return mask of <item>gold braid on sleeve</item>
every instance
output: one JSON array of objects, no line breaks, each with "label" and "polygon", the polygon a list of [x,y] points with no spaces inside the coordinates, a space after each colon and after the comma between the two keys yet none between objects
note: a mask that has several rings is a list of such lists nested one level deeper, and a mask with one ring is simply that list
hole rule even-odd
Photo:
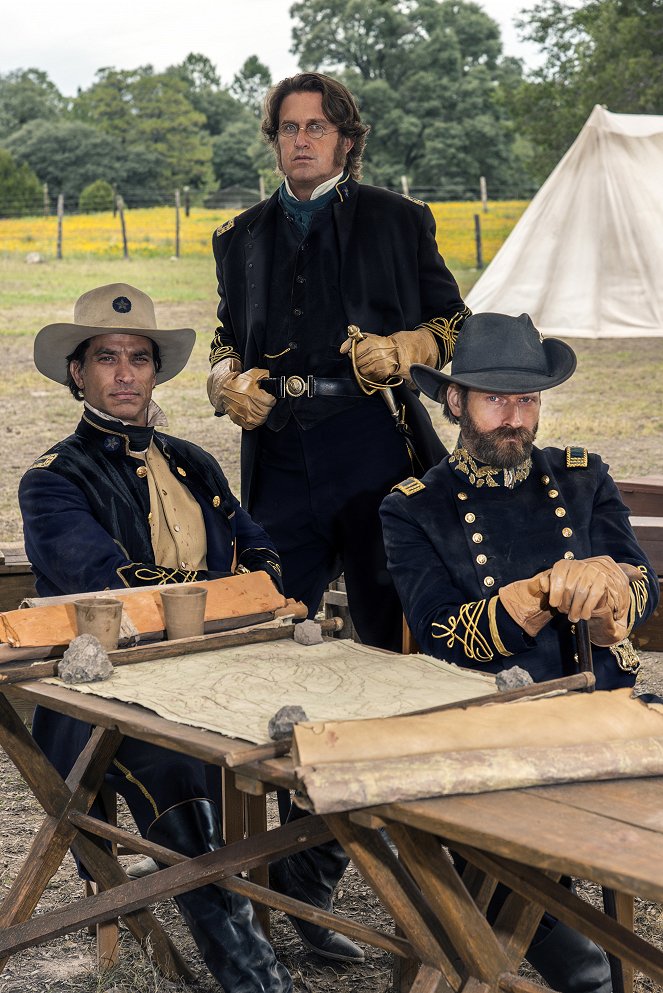
[{"label": "gold braid on sleeve", "polygon": [[417,328],[427,328],[436,338],[440,355],[439,368],[443,368],[452,359],[457,337],[464,321],[471,313],[469,307],[465,307],[449,318],[436,317],[417,326]]},{"label": "gold braid on sleeve", "polygon": [[210,351],[209,359],[211,368],[223,359],[228,358],[235,358],[240,359],[239,353],[231,346],[220,342],[218,332],[213,339]]},{"label": "gold braid on sleeve", "polygon": [[644,613],[648,602],[649,595],[647,583],[646,579],[647,575],[647,569],[643,564],[637,567],[643,576],[643,579],[635,580],[630,583],[630,603],[627,624],[627,630],[630,633],[634,625]]},{"label": "gold braid on sleeve", "polygon": [[492,660],[494,655],[490,645],[478,628],[479,622],[486,606],[487,601],[484,599],[477,602],[464,603],[459,610],[458,617],[450,616],[446,624],[432,622],[432,629],[439,629],[439,634],[432,630],[432,638],[447,638],[446,644],[448,648],[453,648],[456,641],[462,645],[465,656],[470,660],[478,662],[488,662]]}]

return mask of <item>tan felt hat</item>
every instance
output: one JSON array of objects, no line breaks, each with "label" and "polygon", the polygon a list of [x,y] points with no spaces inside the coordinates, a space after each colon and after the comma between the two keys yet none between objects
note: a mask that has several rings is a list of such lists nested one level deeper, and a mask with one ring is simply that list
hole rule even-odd
[{"label": "tan felt hat", "polygon": [[74,323],[57,323],[47,325],[37,333],[34,343],[34,359],[36,367],[44,376],[63,385],[67,384],[67,358],[85,339],[104,334],[128,334],[148,337],[158,345],[163,366],[156,376],[156,384],[162,383],[173,378],[186,366],[195,342],[196,333],[192,328],[174,329],[157,329],[154,302],[147,294],[126,283],[113,283],[90,290],[78,299],[74,308]]}]

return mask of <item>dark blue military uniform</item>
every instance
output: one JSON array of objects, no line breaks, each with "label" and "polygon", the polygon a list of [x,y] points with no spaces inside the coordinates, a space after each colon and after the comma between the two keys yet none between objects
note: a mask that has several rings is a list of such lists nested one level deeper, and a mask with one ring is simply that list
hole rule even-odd
[{"label": "dark blue military uniform", "polygon": [[[574,636],[565,615],[557,615],[533,640],[507,614],[496,594],[502,586],[537,574],[561,559],[606,555],[639,568],[641,578],[630,583],[631,602],[628,620],[629,631],[653,613],[659,598],[658,577],[635,539],[623,502],[603,460],[583,449],[533,449],[531,461],[515,470],[500,470],[478,463],[461,447],[425,475],[421,481],[412,478],[399,485],[382,503],[381,514],[389,567],[412,632],[423,652],[464,666],[496,672],[517,664],[531,673],[535,682],[560,677],[574,672]],[[592,648],[598,689],[610,689],[634,684],[637,659],[629,641],[610,648]]]},{"label": "dark blue military uniform", "polygon": [[[307,603],[313,615],[328,583],[344,569],[353,621],[364,642],[400,650],[400,607],[386,568],[377,509],[383,497],[402,475],[415,471],[405,443],[380,395],[365,396],[354,381],[350,359],[338,353],[350,323],[379,336],[424,325],[436,336],[442,366],[451,358],[456,336],[467,313],[455,281],[437,250],[433,217],[426,204],[343,178],[312,217],[305,234],[289,211],[287,198],[278,193],[219,228],[213,242],[219,285],[218,329],[212,343],[211,365],[228,357],[240,358],[244,368],[268,368],[273,383],[282,383],[294,376],[313,380],[312,395],[280,396],[264,427],[242,433],[242,502],[270,533],[283,561],[285,592]],[[403,386],[395,390],[424,469],[438,461],[445,453],[416,394]]]},{"label": "dark blue military uniform", "polygon": [[[230,574],[234,560],[250,571],[265,570],[280,588],[280,561],[270,538],[239,505],[214,457],[193,444],[143,428],[101,418],[87,409],[74,434],[59,443],[36,461],[20,481],[19,498],[24,526],[26,552],[31,562],[40,596],[202,580]],[[205,765],[200,761],[126,737],[106,778],[112,787],[125,797],[142,834],[159,814],[178,803],[209,795]],[[152,440],[166,459],[175,478],[189,490],[201,507],[206,530],[208,571],[165,568],[154,562],[149,523],[150,503],[144,462],[127,453],[145,451]],[[67,775],[90,735],[90,726],[38,706],[33,725],[33,735],[63,777]]]}]

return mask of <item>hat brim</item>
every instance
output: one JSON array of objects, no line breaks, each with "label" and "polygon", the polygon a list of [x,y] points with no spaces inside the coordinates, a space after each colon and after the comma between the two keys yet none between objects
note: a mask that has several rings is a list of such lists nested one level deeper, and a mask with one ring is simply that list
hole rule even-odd
[{"label": "hat brim", "polygon": [[67,369],[66,356],[71,354],[82,342],[90,338],[107,334],[124,334],[149,338],[158,345],[162,366],[156,376],[156,386],[173,378],[185,368],[194,346],[196,337],[196,331],[190,328],[161,330],[118,327],[104,327],[65,323],[49,324],[40,330],[34,339],[34,361],[37,368],[43,375],[55,382],[67,385]]},{"label": "hat brim", "polygon": [[415,363],[411,367],[411,376],[418,389],[428,397],[440,403],[443,399],[442,392],[448,385],[455,384],[485,392],[520,394],[543,391],[559,385],[569,379],[576,369],[577,361],[574,351],[563,340],[552,338],[546,338],[543,343],[551,373],[548,375],[523,369],[489,369],[463,372],[457,375],[445,374],[425,365]]}]

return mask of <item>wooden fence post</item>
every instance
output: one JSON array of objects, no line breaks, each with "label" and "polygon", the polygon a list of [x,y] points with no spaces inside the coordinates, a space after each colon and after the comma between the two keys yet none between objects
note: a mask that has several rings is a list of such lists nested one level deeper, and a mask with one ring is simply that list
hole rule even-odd
[{"label": "wooden fence post", "polygon": [[265,182],[264,177],[261,173],[258,178],[259,178],[259,200],[261,201],[265,199],[266,197]]},{"label": "wooden fence post", "polygon": [[50,208],[49,193],[48,184],[44,183],[42,188],[43,192],[43,210],[44,216],[50,216]]},{"label": "wooden fence post", "polygon": [[183,186],[184,198],[184,206],[185,216],[188,218],[190,215],[190,186]]},{"label": "wooden fence post", "polygon": [[121,195],[116,195],[116,206],[120,219],[123,243],[123,255],[125,259],[129,259],[129,256],[127,238],[126,227],[124,215],[124,202]]},{"label": "wooden fence post", "polygon": [[180,190],[176,188],[175,193],[175,257],[180,258]]},{"label": "wooden fence post", "polygon": [[410,194],[409,187],[409,183],[407,175],[402,175],[401,178],[402,191],[405,196],[409,196]]},{"label": "wooden fence post", "polygon": [[487,187],[486,180],[484,176],[480,176],[480,194],[483,207],[483,212],[486,213],[488,212],[487,193]]},{"label": "wooden fence post", "polygon": [[63,256],[62,252],[63,230],[64,202],[64,197],[62,193],[59,193],[57,200],[57,238],[56,259],[61,260]]},{"label": "wooden fence post", "polygon": [[482,241],[480,214],[474,214],[474,221],[475,237],[476,251],[477,269],[483,269]]}]

